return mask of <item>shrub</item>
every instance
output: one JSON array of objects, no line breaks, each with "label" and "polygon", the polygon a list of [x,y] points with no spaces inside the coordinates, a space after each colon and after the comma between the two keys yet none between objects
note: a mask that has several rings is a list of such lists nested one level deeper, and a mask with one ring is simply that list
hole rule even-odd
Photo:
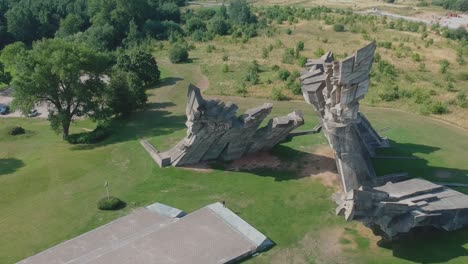
[{"label": "shrub", "polygon": [[222,71],[222,72],[226,73],[229,72],[229,68],[228,64],[223,64]]},{"label": "shrub", "polygon": [[262,58],[268,58],[269,54],[269,50],[265,47],[263,47],[262,50]]},{"label": "shrub", "polygon": [[66,137],[66,141],[70,143],[71,144],[94,144],[99,142],[107,138],[111,133],[111,131],[107,125],[98,125],[93,131],[89,132],[85,132],[76,134],[72,134]]},{"label": "shrub", "polygon": [[301,95],[302,93],[301,87],[300,83],[299,83],[295,81],[292,82],[288,84],[288,89],[290,89],[293,94],[296,95]]},{"label": "shrub", "polygon": [[399,94],[399,87],[396,85],[390,85],[386,87],[385,87],[383,92],[379,93],[379,96],[381,100],[386,101],[394,101],[398,99],[399,99],[400,95]]},{"label": "shrub", "polygon": [[247,90],[246,85],[244,82],[236,88],[236,94],[237,94],[244,97],[247,95]]},{"label": "shrub", "polygon": [[305,47],[304,42],[300,41],[296,44],[296,50],[299,51],[303,51],[304,49],[304,45]]},{"label": "shrub", "polygon": [[307,62],[307,58],[303,56],[299,56],[298,60],[297,58],[297,63],[300,67],[304,67]]},{"label": "shrub", "polygon": [[325,53],[325,52],[323,48],[318,48],[314,53],[314,54],[316,57],[320,57],[324,55]]},{"label": "shrub", "polygon": [[422,59],[421,55],[418,53],[413,53],[411,57],[413,61],[418,62],[420,62]]},{"label": "shrub", "polygon": [[211,53],[212,51],[216,50],[216,47],[213,45],[208,45],[206,49],[207,53]]},{"label": "shrub", "polygon": [[279,101],[286,99],[287,98],[283,95],[282,90],[282,89],[278,87],[274,87],[272,90],[271,97],[272,100]]},{"label": "shrub", "polygon": [[279,66],[275,64],[275,66],[274,64],[271,68],[273,71],[277,71],[281,68]]},{"label": "shrub", "polygon": [[445,74],[447,71],[450,64],[448,60],[444,59],[439,62],[439,67],[440,65],[439,69],[440,73]]},{"label": "shrub", "polygon": [[386,41],[381,41],[383,42],[379,42],[378,45],[380,47],[386,48],[387,49],[391,49],[392,47],[392,42]]},{"label": "shrub", "polygon": [[103,210],[115,210],[122,209],[124,206],[125,208],[125,203],[118,198],[111,196],[107,197],[105,197],[99,200],[98,203],[98,209]]},{"label": "shrub", "polygon": [[447,84],[447,91],[451,92],[455,91],[455,87],[453,82],[449,81]]},{"label": "shrub", "polygon": [[292,31],[289,27],[286,31],[287,35],[291,35],[292,33]]},{"label": "shrub", "polygon": [[294,49],[290,48],[286,48],[284,51],[283,57],[282,58],[282,62],[288,64],[292,64],[294,60],[295,56],[295,54]]},{"label": "shrub", "polygon": [[8,134],[14,136],[18,135],[25,134],[25,129],[21,127],[17,126],[13,127],[8,130]]},{"label": "shrub", "polygon": [[222,58],[223,61],[225,62],[229,60],[229,56],[226,54],[224,54]]},{"label": "shrub", "polygon": [[459,91],[457,94],[456,99],[457,105],[462,108],[464,108],[468,107],[468,102],[466,97],[466,93],[463,91]]},{"label": "shrub", "polygon": [[439,101],[438,102],[431,104],[430,109],[431,113],[434,114],[443,114],[448,113],[448,110],[447,105]]},{"label": "shrub", "polygon": [[248,66],[247,73],[245,79],[245,81],[247,81],[254,85],[258,84],[260,81],[258,73],[260,71],[258,62],[255,60],[251,62],[252,63]]},{"label": "shrub", "polygon": [[458,74],[458,79],[460,80],[467,81],[468,79],[468,72],[463,72]]},{"label": "shrub", "polygon": [[169,58],[172,63],[180,63],[187,62],[189,57],[188,51],[187,48],[179,45],[175,45],[169,52]]},{"label": "shrub", "polygon": [[334,24],[333,26],[333,30],[337,32],[341,32],[345,31],[345,28],[343,24]]},{"label": "shrub", "polygon": [[281,80],[285,81],[289,78],[291,74],[288,70],[284,69],[282,69],[278,71],[278,78]]}]

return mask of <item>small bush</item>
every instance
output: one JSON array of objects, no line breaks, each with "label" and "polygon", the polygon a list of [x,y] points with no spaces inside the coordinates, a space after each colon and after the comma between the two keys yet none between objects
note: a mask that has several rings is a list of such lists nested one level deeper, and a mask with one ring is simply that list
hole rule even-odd
[{"label": "small bush", "polygon": [[226,54],[224,54],[222,58],[223,61],[225,62],[229,60],[229,56]]},{"label": "small bush", "polygon": [[99,200],[98,203],[98,209],[103,210],[115,210],[122,209],[124,206],[125,208],[125,203],[118,198],[111,196],[107,197],[105,197]]},{"label": "small bush", "polygon": [[392,42],[388,41],[381,41],[383,42],[379,42],[378,45],[380,47],[386,48],[387,49],[391,49],[392,47]]},{"label": "small bush", "polygon": [[222,72],[226,73],[229,72],[229,68],[228,64],[223,64],[222,71]]},{"label": "small bush", "polygon": [[292,31],[289,27],[286,31],[287,35],[291,35],[292,33]]},{"label": "small bush", "polygon": [[284,100],[287,98],[283,95],[282,90],[282,89],[278,87],[276,87],[272,89],[271,98],[272,100],[279,101]]},{"label": "small bush", "polygon": [[278,71],[278,78],[281,80],[285,81],[289,78],[291,74],[288,70],[284,69],[282,69]]},{"label": "small bush", "polygon": [[260,67],[257,61],[255,60],[253,61],[252,61],[248,67],[246,76],[245,77],[245,81],[249,82],[253,85],[259,84],[260,81],[258,73],[260,72]]},{"label": "small bush", "polygon": [[216,47],[213,45],[208,45],[206,49],[207,53],[210,53],[214,51],[215,49],[216,51]]},{"label": "small bush", "polygon": [[333,30],[337,32],[341,32],[345,31],[345,28],[343,24],[337,24],[333,25]]},{"label": "small bush", "polygon": [[320,57],[324,55],[325,53],[325,52],[323,48],[318,48],[314,53],[314,54],[316,57]]},{"label": "small bush", "polygon": [[430,109],[431,113],[434,114],[444,114],[448,113],[448,109],[447,105],[439,101],[440,102],[438,102],[431,104]]},{"label": "small bush", "polygon": [[439,69],[440,73],[445,74],[447,71],[450,64],[448,60],[444,59],[443,61],[442,59],[439,63],[440,68]]},{"label": "small bush", "polygon": [[21,134],[25,134],[25,129],[21,127],[17,126],[15,127],[13,127],[8,130],[8,134],[12,136],[21,135]]},{"label": "small bush", "polygon": [[379,93],[379,96],[381,100],[386,101],[394,101],[400,98],[399,91],[399,87],[396,85],[390,85],[392,86],[387,86],[383,92]]},{"label": "small bush", "polygon": [[304,42],[300,41],[296,44],[296,50],[301,51],[305,50],[304,49],[304,45],[305,46]]},{"label": "small bush", "polygon": [[244,97],[247,95],[247,90],[246,85],[244,82],[236,88],[236,94],[241,96]]},{"label": "small bush", "polygon": [[300,67],[304,67],[307,62],[307,58],[303,56],[299,56],[298,60],[297,58],[297,63]]},{"label": "small bush", "polygon": [[75,134],[70,135],[66,137],[66,141],[70,143],[71,144],[94,144],[99,142],[105,139],[111,134],[111,130],[105,125],[99,125],[93,130],[94,131]]},{"label": "small bush", "polygon": [[295,54],[294,49],[290,48],[286,48],[284,51],[283,57],[282,58],[282,62],[286,64],[292,64],[295,58]]},{"label": "small bush", "polygon": [[179,45],[177,45],[173,47],[172,48],[169,52],[169,58],[172,63],[180,63],[187,62],[189,57],[188,51],[187,48]]},{"label": "small bush", "polygon": [[275,66],[274,64],[271,68],[273,71],[277,71],[281,68],[279,66],[275,64]]},{"label": "small bush", "polygon": [[262,50],[262,58],[268,58],[269,54],[269,51],[267,47],[263,47]]},{"label": "small bush", "polygon": [[461,92],[458,92],[456,97],[458,106],[462,108],[466,108],[468,106],[468,102],[466,97],[466,93],[463,91],[459,91]]}]

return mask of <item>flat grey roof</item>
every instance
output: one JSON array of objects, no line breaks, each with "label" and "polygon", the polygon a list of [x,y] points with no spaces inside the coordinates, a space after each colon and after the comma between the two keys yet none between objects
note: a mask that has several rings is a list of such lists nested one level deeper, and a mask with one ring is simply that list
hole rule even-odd
[{"label": "flat grey roof", "polygon": [[29,263],[40,264],[74,264],[81,263],[104,264],[136,263],[140,264],[191,263],[224,263],[251,255],[257,251],[272,245],[271,241],[231,211],[218,202],[195,211],[180,218],[168,216],[167,212],[172,212],[177,209],[158,204],[138,209],[128,215],[96,229],[60,244],[45,251],[19,262],[23,264]]}]

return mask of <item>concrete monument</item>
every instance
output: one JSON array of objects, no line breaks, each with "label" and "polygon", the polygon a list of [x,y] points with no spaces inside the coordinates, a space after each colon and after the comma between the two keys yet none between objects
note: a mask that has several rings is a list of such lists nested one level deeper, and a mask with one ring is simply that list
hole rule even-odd
[{"label": "concrete monument", "polygon": [[443,186],[437,185],[422,179],[416,179],[406,180],[406,174],[392,175],[377,178],[371,162],[377,148],[389,147],[389,142],[375,131],[363,114],[359,112],[359,100],[363,99],[369,88],[369,76],[376,47],[374,43],[370,43],[349,57],[341,61],[334,61],[333,55],[330,51],[319,59],[309,60],[301,75],[301,81],[303,94],[306,101],[313,106],[321,121],[323,130],[335,155],[338,170],[344,193],[336,200],[339,205],[336,211],[338,215],[344,215],[347,220],[359,220],[378,234],[389,240],[397,238],[402,234],[407,233],[416,227],[433,227],[448,231],[458,229],[468,225],[468,196]]},{"label": "concrete monument", "polygon": [[160,153],[144,140],[141,143],[150,154],[159,166],[182,166],[212,160],[222,160],[227,161],[237,159],[247,154],[269,150],[286,138],[291,131],[304,123],[302,113],[295,111],[285,116],[273,118],[265,127],[258,128],[272,109],[272,104],[268,103],[258,107],[247,110],[244,114],[237,118],[236,114],[238,109],[237,105],[230,103],[226,104],[217,100],[204,100],[197,86],[189,85],[188,99],[186,107],[187,123],[187,136],[172,148],[167,151]]}]

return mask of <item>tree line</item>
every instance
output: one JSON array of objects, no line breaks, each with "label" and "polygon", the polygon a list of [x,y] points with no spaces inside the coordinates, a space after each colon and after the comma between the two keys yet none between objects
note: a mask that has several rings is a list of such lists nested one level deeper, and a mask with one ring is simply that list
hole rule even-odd
[{"label": "tree line", "polygon": [[[228,8],[223,6],[217,10],[195,12],[189,9],[183,12],[180,7],[186,5],[186,0],[0,0],[0,48],[3,48],[0,57],[0,82],[10,83],[14,90],[13,108],[26,112],[34,108],[37,104],[47,102],[49,110],[49,120],[52,128],[62,135],[64,139],[69,139],[70,124],[75,118],[85,116],[102,123],[114,117],[125,117],[137,110],[145,107],[147,99],[146,89],[157,84],[160,78],[160,72],[156,61],[151,53],[151,47],[146,40],[153,39],[172,39],[179,42],[187,35],[199,41],[219,35],[233,34],[254,35],[257,19],[246,0],[231,0]],[[102,136],[97,131],[92,135]]]}]

